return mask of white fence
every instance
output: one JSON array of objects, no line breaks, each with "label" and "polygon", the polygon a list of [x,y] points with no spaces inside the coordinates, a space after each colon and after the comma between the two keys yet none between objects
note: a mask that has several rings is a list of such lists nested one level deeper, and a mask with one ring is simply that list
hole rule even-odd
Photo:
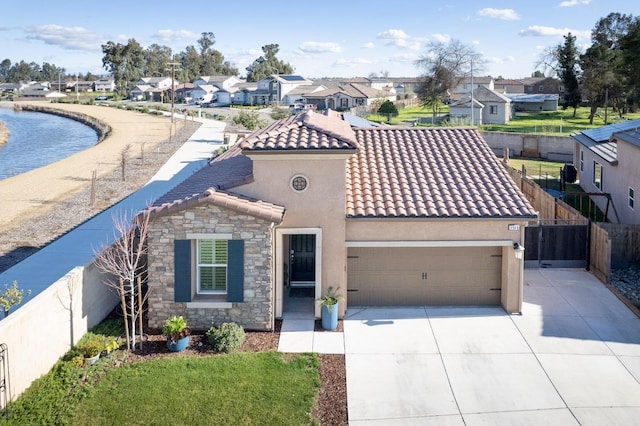
[{"label": "white fence", "polygon": [[0,343],[6,344],[5,371],[6,395],[0,395],[0,409],[3,408],[4,400],[14,400],[36,379],[49,371],[52,367],[89,329],[98,324],[113,310],[119,300],[115,291],[101,282],[102,276],[99,270],[92,264],[86,267],[76,267],[23,305],[18,306],[8,317],[0,320]]}]

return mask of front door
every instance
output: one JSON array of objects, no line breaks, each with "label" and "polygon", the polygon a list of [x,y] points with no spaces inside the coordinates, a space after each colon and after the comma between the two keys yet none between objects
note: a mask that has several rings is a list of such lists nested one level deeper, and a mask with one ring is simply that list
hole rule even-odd
[{"label": "front door", "polygon": [[292,287],[299,286],[311,286],[315,285],[315,256],[316,234],[299,234],[289,236],[290,262],[290,283]]}]

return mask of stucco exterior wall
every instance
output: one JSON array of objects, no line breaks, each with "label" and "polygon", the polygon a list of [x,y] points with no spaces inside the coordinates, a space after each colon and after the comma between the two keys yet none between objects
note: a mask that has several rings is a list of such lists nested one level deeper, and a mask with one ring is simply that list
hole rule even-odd
[{"label": "stucco exterior wall", "polygon": [[562,154],[568,160],[572,159],[574,145],[572,137],[566,136],[559,136],[502,132],[482,132],[482,136],[491,148],[498,152],[502,152],[505,147],[509,148],[512,154],[518,156],[522,155],[525,138],[537,140],[537,149],[538,157],[543,158],[548,158],[556,154]]},{"label": "stucco exterior wall", "polygon": [[[192,329],[207,330],[213,323],[236,322],[246,329],[257,330],[271,330],[273,325],[272,250],[272,224],[265,220],[210,205],[203,205],[155,219],[151,224],[148,236],[149,256],[148,278],[149,288],[149,312],[148,316],[150,328],[161,328],[165,320],[172,315],[183,315]],[[244,301],[240,303],[228,303],[223,300],[200,299],[194,298],[192,302],[180,303],[175,302],[174,241],[188,239],[188,234],[232,234],[232,239],[244,239]]]},{"label": "stucco exterior wall", "polygon": [[[234,191],[286,207],[284,221],[276,228],[288,229],[311,228],[320,228],[322,233],[322,266],[320,287],[323,294],[330,285],[334,288],[340,287],[343,292],[346,288],[345,205],[345,181],[346,155],[342,154],[308,155],[276,155],[272,153],[267,156],[252,156],[255,182],[234,189]],[[295,192],[290,185],[291,177],[301,174],[308,178],[308,188],[303,192]],[[276,246],[281,250],[282,243],[276,241]],[[275,265],[279,269],[283,265]]]},{"label": "stucco exterior wall", "polygon": [[[640,157],[640,149],[626,142],[618,141],[617,146],[617,165],[612,165],[579,143],[575,142],[575,162],[581,187],[585,192],[602,193],[611,193],[611,201],[615,208],[615,215],[612,206],[609,207],[608,220],[613,223],[634,224],[640,224],[640,191],[635,197],[633,209],[629,206],[628,189],[633,188],[635,192],[640,190],[640,169],[637,162]],[[602,188],[598,189],[593,182],[594,160],[603,166]],[[603,213],[606,209],[607,200],[605,196],[591,196],[591,198]],[[582,171],[579,167],[582,162]]]}]

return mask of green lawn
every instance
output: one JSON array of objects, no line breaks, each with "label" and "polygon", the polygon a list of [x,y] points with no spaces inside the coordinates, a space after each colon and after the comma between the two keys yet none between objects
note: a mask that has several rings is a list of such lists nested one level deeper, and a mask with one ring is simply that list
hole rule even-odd
[{"label": "green lawn", "polygon": [[[587,107],[582,107],[577,110],[575,119],[573,115],[573,109],[537,112],[518,112],[513,119],[504,125],[490,124],[481,125],[480,128],[485,131],[494,131],[524,133],[533,133],[559,135],[566,135],[589,128],[604,126],[604,109],[599,109],[593,123],[589,124],[588,117],[591,109]],[[405,124],[409,121],[422,120],[421,125],[429,126],[433,111],[428,107],[415,106],[406,108],[399,108],[399,115],[392,118],[390,124]],[[372,114],[366,117],[371,121],[388,123],[387,117],[376,114]],[[612,124],[620,121],[617,114],[609,108],[608,115],[608,124]],[[448,114],[448,108],[445,104],[438,108],[438,114]],[[640,119],[640,113],[626,114],[625,119]]]},{"label": "green lawn", "polygon": [[[126,351],[119,350],[93,365],[78,365],[68,357],[58,362],[50,372],[38,379],[0,415],[0,425],[40,424],[45,425],[153,425],[259,424],[298,425],[315,423],[310,415],[320,384],[318,369],[319,361],[317,354],[284,354],[276,352],[244,352],[228,354],[207,354],[200,356],[176,354],[133,364],[125,363]],[[85,337],[102,333],[94,330]]]}]

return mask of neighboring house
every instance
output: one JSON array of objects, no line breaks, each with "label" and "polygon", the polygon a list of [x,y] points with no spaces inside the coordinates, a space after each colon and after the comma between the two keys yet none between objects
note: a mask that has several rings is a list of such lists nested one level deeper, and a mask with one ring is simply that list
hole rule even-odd
[{"label": "neighboring house", "polygon": [[[170,89],[172,85],[172,77],[144,77],[136,82],[136,85],[144,85],[149,86],[153,88],[163,89],[168,88]],[[177,84],[177,81],[174,82]]]},{"label": "neighboring house", "polygon": [[213,99],[215,96],[215,102],[220,105],[228,105],[232,103],[232,94],[238,90],[237,86],[244,81],[234,76],[201,76],[193,82],[193,87],[192,96],[194,100],[204,100],[208,98]]},{"label": "neighboring house", "polygon": [[[476,88],[473,93],[474,124],[507,124],[511,119],[512,114],[511,107],[511,102],[509,98],[485,87],[481,85]],[[466,116],[471,117],[471,95],[464,95],[461,99],[450,104],[450,112],[453,117],[455,111],[456,116]],[[478,116],[475,110],[478,106],[478,102],[482,108],[480,116]],[[480,122],[477,118],[481,118]]]},{"label": "neighboring house", "polygon": [[93,92],[95,86],[94,81],[82,81],[82,80],[73,83],[73,89],[71,90],[75,91],[82,92]]},{"label": "neighboring house", "polygon": [[357,107],[367,107],[377,100],[385,100],[396,101],[396,94],[384,90],[380,90],[354,83],[348,83],[305,95],[306,103],[315,105],[319,109],[345,110]]},{"label": "neighboring house", "polygon": [[314,82],[312,83],[314,84],[301,86],[295,88],[288,92],[283,101],[283,105],[289,106],[290,107],[298,105],[307,103],[306,99],[307,95],[312,95],[328,88],[325,85]]},{"label": "neighboring house", "polygon": [[525,93],[525,86],[522,80],[506,79],[496,79],[494,82],[494,91],[504,94],[521,94]]},{"label": "neighboring house", "polygon": [[209,101],[213,101],[213,98],[220,89],[214,85],[210,84],[195,84],[194,82],[194,87],[191,93],[194,100],[198,103],[203,102],[207,102],[207,98]]},{"label": "neighboring house", "polygon": [[524,93],[529,94],[564,94],[564,89],[559,79],[551,77],[544,77],[542,78],[531,78],[523,79],[524,87]]},{"label": "neighboring house", "polygon": [[[481,125],[484,105],[476,99],[472,101],[470,97],[466,97],[464,98],[449,104],[449,113],[451,123],[470,125]],[[470,119],[473,114],[473,121]],[[471,106],[473,101],[473,109]]]},{"label": "neighboring house", "polygon": [[[184,315],[193,329],[208,329],[212,323],[235,321],[248,329],[271,330],[286,309],[288,289],[298,286],[312,287],[316,299],[332,288],[345,297],[339,312],[357,305],[501,305],[508,313],[522,312],[523,262],[515,257],[514,243],[523,244],[525,225],[537,215],[475,128],[378,127],[352,128],[339,113],[309,111],[276,122],[249,135],[156,201],[151,208],[148,238],[149,327],[159,328],[169,315]],[[319,304],[309,303],[309,309],[319,316]]]},{"label": "neighboring house", "polygon": [[[194,86],[190,83],[180,84],[176,85],[175,98],[175,102],[186,103],[190,101],[193,97],[192,93]],[[171,95],[171,91],[169,91],[169,95]]]},{"label": "neighboring house", "polygon": [[640,224],[640,204],[636,209],[635,200],[635,191],[640,189],[640,124],[640,120],[631,120],[598,128],[585,130],[571,135],[575,142],[574,163],[577,170],[577,177],[583,190],[588,193],[603,194],[590,196],[602,212],[606,212],[607,219],[612,223]]},{"label": "neighboring house", "polygon": [[244,81],[234,76],[202,76],[193,81],[194,87],[205,85],[209,85],[220,89],[228,90],[240,83]]},{"label": "neighboring house", "polygon": [[489,76],[476,76],[472,77],[466,77],[462,78],[460,82],[451,92],[451,97],[454,101],[462,98],[461,94],[462,95],[470,94],[472,90],[474,91],[479,88],[483,87],[493,91],[494,89],[494,79]]},{"label": "neighboring house", "polygon": [[393,84],[396,94],[400,98],[411,98],[416,97],[423,82],[424,82],[424,78],[388,78]]},{"label": "neighboring house", "polygon": [[96,80],[94,83],[94,90],[96,91],[107,92],[111,92],[115,90],[115,80],[112,78],[103,78]]},{"label": "neighboring house", "polygon": [[557,111],[559,102],[559,94],[511,94],[507,93],[503,95],[511,100],[512,108],[515,111]]},{"label": "neighboring house", "polygon": [[269,105],[273,103],[284,103],[287,94],[294,89],[300,86],[310,86],[314,82],[298,75],[278,75],[272,74],[257,82],[257,89],[249,94],[249,100],[251,105]]}]

